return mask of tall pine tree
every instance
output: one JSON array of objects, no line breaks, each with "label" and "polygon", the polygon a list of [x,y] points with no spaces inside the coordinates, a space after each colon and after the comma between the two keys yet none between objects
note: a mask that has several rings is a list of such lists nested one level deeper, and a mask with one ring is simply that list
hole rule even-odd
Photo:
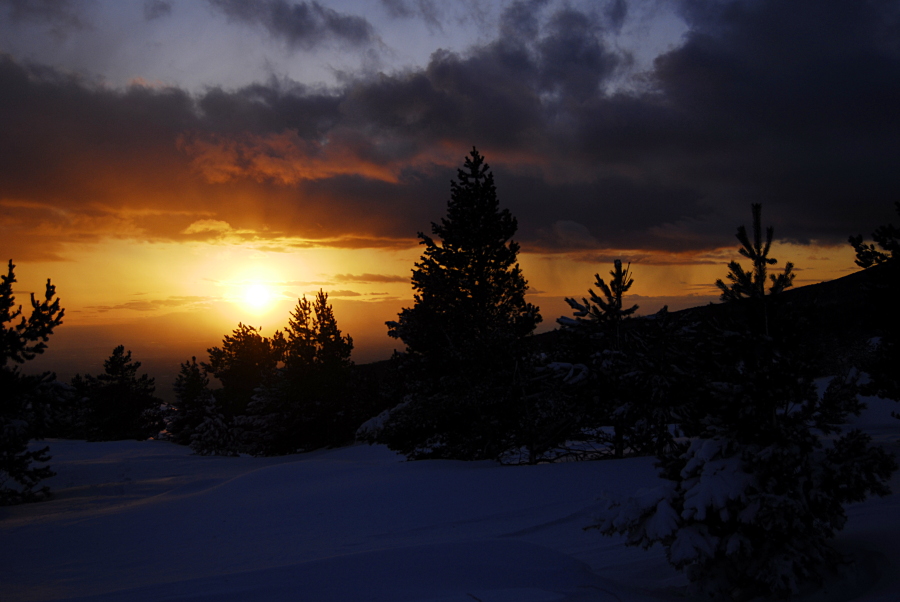
[{"label": "tall pine tree", "polygon": [[401,339],[406,345],[401,364],[411,372],[407,375],[408,391],[406,401],[383,420],[375,435],[366,436],[414,458],[435,457],[466,459],[495,458],[514,445],[516,425],[521,407],[521,389],[517,381],[522,339],[531,333],[541,319],[537,307],[525,301],[527,285],[517,261],[519,245],[511,240],[517,229],[517,221],[507,209],[500,210],[492,172],[474,147],[452,184],[446,217],[431,225],[434,238],[418,233],[425,250],[412,275],[415,305],[402,311],[397,321],[387,322],[390,336]]},{"label": "tall pine tree", "polygon": [[507,350],[532,331],[541,320],[537,307],[525,301],[527,283],[517,262],[519,245],[511,239],[517,229],[517,222],[508,209],[500,210],[493,175],[483,158],[474,147],[452,184],[446,217],[432,224],[432,233],[437,240],[420,232],[419,237],[426,248],[412,275],[415,303],[413,307],[402,310],[397,321],[387,322],[390,336],[400,339],[407,345],[407,355],[423,360],[430,372],[440,374],[478,366],[496,368],[496,361],[510,356]]}]

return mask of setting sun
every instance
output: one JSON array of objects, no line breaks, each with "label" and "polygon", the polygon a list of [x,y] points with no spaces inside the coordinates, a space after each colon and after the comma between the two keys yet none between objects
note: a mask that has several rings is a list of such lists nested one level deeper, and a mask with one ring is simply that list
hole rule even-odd
[{"label": "setting sun", "polygon": [[252,283],[246,287],[243,297],[243,303],[247,308],[259,312],[267,311],[271,306],[275,298],[275,294],[269,286],[259,283]]}]

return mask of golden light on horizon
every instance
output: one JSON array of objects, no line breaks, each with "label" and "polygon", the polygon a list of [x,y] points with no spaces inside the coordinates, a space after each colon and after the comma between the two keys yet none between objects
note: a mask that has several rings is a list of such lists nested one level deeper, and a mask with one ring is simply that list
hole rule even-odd
[{"label": "golden light on horizon", "polygon": [[[200,243],[136,243],[124,239],[70,248],[68,262],[16,260],[17,302],[27,302],[29,292],[41,292],[48,276],[52,281],[67,313],[41,369],[54,370],[60,353],[81,359],[85,346],[95,340],[92,361],[99,366],[115,345],[125,344],[139,360],[171,353],[173,365],[216,345],[240,323],[252,325],[267,337],[284,328],[299,297],[313,299],[320,288],[328,294],[341,330],[355,339],[354,362],[383,360],[403,344],[387,336],[385,322],[413,303],[409,276],[421,250],[306,248],[280,252],[265,252],[250,246]],[[606,278],[615,256],[631,262],[636,284],[629,292],[629,302],[639,304],[638,314],[655,313],[663,304],[674,310],[719,300],[714,281],[727,273],[727,261],[735,259],[746,264],[734,245],[695,255],[640,251],[608,251],[597,255],[520,253],[521,268],[531,287],[529,301],[539,306],[543,320],[539,330],[553,330],[559,316],[572,316],[564,297],[582,298],[594,284],[594,273]],[[773,246],[772,256],[778,258],[777,270],[790,260],[797,265],[795,287],[836,278],[857,270],[851,246],[806,246],[780,243]],[[79,365],[73,371],[95,370],[95,366]]]}]

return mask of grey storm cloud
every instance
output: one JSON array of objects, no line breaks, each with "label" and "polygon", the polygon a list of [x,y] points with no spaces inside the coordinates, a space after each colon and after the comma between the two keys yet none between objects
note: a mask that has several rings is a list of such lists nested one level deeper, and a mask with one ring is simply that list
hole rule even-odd
[{"label": "grey storm cloud", "polygon": [[374,42],[376,38],[373,27],[365,18],[340,13],[315,1],[309,2],[289,2],[285,0],[262,0],[248,3],[244,0],[208,0],[210,5],[233,19],[264,26],[273,36],[282,38],[292,45],[304,49],[311,49],[325,42],[337,41],[352,45],[364,45]]},{"label": "grey storm cloud", "polygon": [[172,6],[171,2],[160,0],[146,0],[143,9],[145,19],[149,21],[163,17],[171,14],[172,10]]},{"label": "grey storm cloud", "polygon": [[418,18],[424,21],[430,28],[441,30],[441,13],[438,7],[438,3],[433,0],[381,0],[381,3],[389,15],[395,18]]},{"label": "grey storm cloud", "polygon": [[607,4],[605,11],[605,15],[609,23],[613,30],[619,31],[624,23],[626,17],[628,13],[628,4],[626,0],[613,0]]},{"label": "grey storm cloud", "polygon": [[[465,153],[475,144],[494,170],[500,202],[517,216],[523,250],[582,251],[596,240],[597,248],[695,251],[733,245],[735,227],[748,221],[750,203],[761,202],[777,236],[795,241],[843,244],[849,234],[866,233],[889,220],[900,189],[900,119],[900,6],[895,1],[683,2],[687,31],[682,44],[659,56],[635,87],[609,87],[631,68],[630,57],[606,40],[625,18],[628,6],[617,1],[593,15],[568,7],[552,12],[540,1],[512,3],[503,17],[500,38],[462,53],[436,51],[424,67],[348,82],[328,92],[274,80],[235,90],[212,88],[195,97],[174,88],[113,90],[7,57],[0,59],[0,145],[8,158],[0,167],[5,189],[16,204],[0,206],[13,219],[55,224],[67,220],[126,233],[111,213],[132,190],[141,190],[139,201],[170,212],[130,214],[130,226],[146,237],[176,238],[197,220],[222,219],[236,229],[320,240],[407,241],[444,215],[450,182]],[[275,27],[275,14],[287,39],[366,41],[373,35],[365,22],[342,30],[343,17],[315,3],[214,1],[213,5],[232,17]],[[31,201],[40,194],[53,198],[67,213],[54,213]],[[103,189],[98,167],[129,181]],[[455,165],[436,153],[453,148]],[[265,197],[257,206],[241,200]]]},{"label": "grey storm cloud", "polygon": [[0,10],[5,10],[13,21],[47,22],[59,31],[63,31],[72,28],[80,28],[85,26],[83,20],[79,15],[77,6],[69,0],[0,0]]}]

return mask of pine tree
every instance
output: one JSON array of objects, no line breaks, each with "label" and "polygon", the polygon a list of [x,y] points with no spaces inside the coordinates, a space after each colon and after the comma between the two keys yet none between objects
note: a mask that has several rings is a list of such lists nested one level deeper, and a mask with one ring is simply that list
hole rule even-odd
[{"label": "pine tree", "polygon": [[211,393],[209,389],[209,380],[201,365],[197,362],[196,357],[192,357],[190,361],[182,363],[174,384],[175,402],[170,409],[166,428],[172,441],[182,445],[189,445],[194,433],[206,417],[205,413]]},{"label": "pine tree", "polygon": [[[572,297],[564,299],[574,311],[575,318],[562,317],[557,320],[564,328],[579,330],[589,349],[585,361],[592,365],[590,396],[595,401],[593,416],[589,422],[592,427],[613,426],[613,435],[610,443],[615,457],[620,458],[624,456],[628,438],[627,433],[632,430],[623,408],[629,403],[625,399],[628,395],[620,376],[630,370],[620,331],[620,323],[638,310],[637,304],[624,310],[623,297],[633,284],[634,280],[630,273],[630,265],[623,270],[621,259],[615,259],[609,285],[596,273],[594,282],[605,298],[601,298],[593,289],[589,289],[590,299],[584,297],[580,303]],[[605,438],[605,431],[601,429],[597,433]]]},{"label": "pine tree", "polygon": [[[856,258],[855,262],[859,267],[866,268],[900,258],[900,229],[891,223],[884,226],[879,226],[872,234],[873,239],[883,251],[879,251],[873,243],[865,244],[861,235],[849,236],[849,242],[856,252]],[[900,202],[896,202],[894,207],[900,215]]]},{"label": "pine tree", "polygon": [[385,421],[376,439],[412,457],[449,457],[463,459],[495,458],[513,444],[521,392],[517,385],[517,366],[521,356],[520,343],[541,320],[537,307],[525,301],[527,285],[517,261],[519,245],[511,240],[517,229],[517,221],[507,209],[500,210],[493,175],[483,158],[474,147],[452,183],[446,217],[431,225],[434,238],[418,233],[425,250],[413,273],[414,307],[403,309],[397,321],[388,322],[389,335],[406,343],[406,352],[398,356],[407,370],[408,398]]},{"label": "pine tree", "polygon": [[[673,319],[665,308],[653,316],[629,320],[638,308],[636,304],[626,309],[622,298],[634,283],[629,266],[623,269],[621,260],[616,259],[608,286],[597,273],[595,282],[603,297],[589,289],[590,299],[584,298],[579,302],[572,298],[565,299],[574,311],[575,319],[563,316],[557,320],[569,337],[578,340],[579,356],[576,361],[587,363],[591,369],[585,392],[592,400],[592,413],[583,422],[593,427],[595,443],[608,448],[614,457],[620,458],[628,454],[650,454],[667,449],[673,442],[670,426],[683,405],[680,391],[683,387],[683,351],[679,335],[683,326]],[[629,327],[625,333],[622,329],[627,319]],[[611,435],[607,428],[596,428],[613,426]]]},{"label": "pine tree", "polygon": [[241,421],[251,441],[251,452],[260,455],[286,454],[331,445],[339,445],[352,441],[354,430],[366,417],[354,415],[352,362],[350,358],[353,347],[352,337],[342,335],[326,292],[320,290],[312,303],[303,297],[291,313],[288,326],[284,331],[283,366],[259,387],[247,409],[247,416]]},{"label": "pine tree", "polygon": [[[871,354],[862,367],[870,375],[870,381],[863,386],[863,392],[868,395],[876,395],[880,397],[900,401],[900,329],[894,314],[897,300],[900,295],[900,236],[900,229],[892,224],[877,227],[873,234],[873,239],[884,252],[877,250],[874,244],[864,244],[861,235],[848,239],[856,252],[856,264],[865,269],[875,266],[885,274],[882,284],[876,285],[871,294],[871,311],[886,317],[880,339]],[[898,214],[900,214],[900,202],[895,204]],[[900,413],[894,413],[895,417],[900,418]]]},{"label": "pine tree", "polygon": [[[892,278],[886,290],[876,291],[874,303],[888,309],[879,315],[891,317],[886,319],[880,338],[869,355],[863,362],[861,367],[870,376],[869,381],[861,387],[864,395],[874,395],[884,399],[900,400],[900,350],[900,328],[894,315],[894,309],[900,290],[900,267],[895,263],[889,267],[892,271]],[[893,412],[894,417],[900,419],[900,412]]]},{"label": "pine tree", "polygon": [[783,271],[779,274],[768,274],[768,281],[772,282],[766,293],[767,273],[767,266],[776,264],[777,260],[768,256],[772,243],[774,228],[769,226],[766,230],[766,239],[763,243],[761,220],[761,204],[752,204],[753,222],[753,242],[749,241],[745,226],[739,226],[736,235],[742,246],[738,252],[752,261],[753,268],[745,272],[737,261],[729,262],[728,285],[720,279],[714,283],[722,292],[720,297],[722,301],[735,303],[743,299],[750,299],[749,311],[755,314],[756,328],[768,336],[771,309],[769,299],[793,285],[793,262],[787,262]]},{"label": "pine tree", "polygon": [[142,362],[133,362],[131,351],[126,351],[123,345],[118,345],[104,364],[104,373],[97,376],[76,374],[71,382],[88,411],[88,438],[100,441],[130,439],[142,440],[157,436],[164,427],[161,409],[162,401],[154,395],[155,389],[154,379],[145,374],[137,376]]},{"label": "pine tree", "polygon": [[[720,279],[716,281],[716,285],[721,291],[721,301],[734,301],[745,298],[762,299],[766,296],[767,266],[776,264],[778,260],[768,257],[775,229],[769,226],[766,230],[766,240],[763,244],[761,221],[761,204],[752,204],[753,226],[753,243],[749,239],[745,226],[739,226],[736,235],[742,246],[738,252],[752,262],[752,269],[745,272],[738,262],[732,261],[728,265],[730,271],[727,277],[731,284],[727,284]],[[767,294],[776,294],[793,285],[793,263],[789,262],[785,266],[784,271],[777,275],[771,273],[768,277],[771,283]]]},{"label": "pine tree", "polygon": [[297,371],[299,377],[304,370],[314,367],[321,372],[340,372],[352,366],[350,358],[354,346],[351,336],[344,336],[338,327],[333,308],[328,302],[328,294],[320,290],[314,302],[310,303],[304,296],[291,313],[288,326],[285,330],[285,344],[284,359],[286,372]]},{"label": "pine tree", "polygon": [[227,423],[218,403],[211,391],[202,391],[197,401],[203,404],[203,420],[190,436],[190,448],[198,455],[237,456],[239,445],[234,430],[231,425]]},{"label": "pine tree", "polygon": [[614,264],[614,269],[610,271],[611,280],[608,286],[599,275],[595,273],[596,285],[603,294],[605,299],[598,296],[592,289],[588,289],[590,300],[583,298],[581,304],[573,298],[564,299],[574,311],[576,319],[562,318],[558,320],[563,326],[590,324],[602,326],[612,324],[617,342],[619,338],[619,327],[621,322],[635,313],[639,306],[635,304],[626,310],[623,305],[623,297],[633,284],[634,280],[630,272],[630,264],[623,271],[621,259],[615,259]]},{"label": "pine tree", "polygon": [[48,279],[43,300],[38,301],[31,294],[31,312],[28,318],[22,316],[22,306],[16,306],[12,285],[16,282],[13,262],[9,260],[7,275],[0,274],[0,506],[37,500],[49,495],[49,487],[38,487],[39,482],[54,475],[49,466],[37,466],[50,460],[49,447],[28,450],[29,441],[42,437],[39,398],[42,386],[52,380],[52,375],[46,373],[36,376],[22,374],[18,365],[32,359],[46,349],[46,344],[54,329],[62,323],[64,312],[55,296],[55,288]]},{"label": "pine tree", "polygon": [[278,330],[271,339],[262,336],[256,328],[240,323],[233,333],[224,337],[222,347],[208,348],[209,362],[201,364],[204,370],[219,380],[222,387],[214,392],[226,421],[231,421],[234,417],[245,413],[256,389],[274,374],[283,353],[284,345],[284,337]]},{"label": "pine tree", "polygon": [[537,307],[525,301],[527,285],[517,262],[519,245],[511,239],[517,229],[517,221],[507,209],[500,210],[493,175],[483,158],[474,147],[452,183],[446,218],[432,224],[432,233],[439,241],[420,232],[419,237],[426,249],[412,274],[415,306],[402,310],[397,321],[388,322],[389,335],[405,342],[407,355],[422,360],[430,372],[444,374],[470,369],[495,369],[498,361],[510,358],[509,349],[531,332],[541,320]]}]

